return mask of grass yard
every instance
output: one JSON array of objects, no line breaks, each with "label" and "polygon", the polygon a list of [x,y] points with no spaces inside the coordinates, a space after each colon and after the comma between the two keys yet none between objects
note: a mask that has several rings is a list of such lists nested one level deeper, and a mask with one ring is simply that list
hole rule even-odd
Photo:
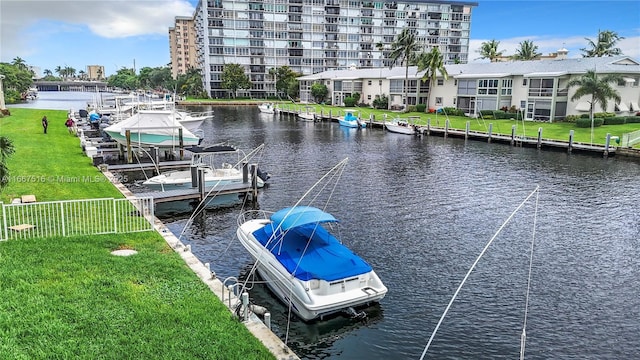
[{"label": "grass yard", "polygon": [[[0,359],[275,359],[269,350],[252,335],[242,323],[236,320],[220,301],[155,231],[147,232],[84,236],[19,239],[0,242]],[[64,124],[66,111],[11,109],[12,116],[0,118],[0,135],[9,137],[13,141],[16,151],[8,161],[11,183],[0,195],[4,202],[17,195],[34,194],[38,201],[45,201],[90,198],[118,198],[122,196],[91,163],[81,150],[78,138],[69,134]],[[110,252],[117,249],[135,249],[139,254],[127,257],[112,256]],[[45,114],[49,120],[48,134],[44,135],[40,120]]]}]

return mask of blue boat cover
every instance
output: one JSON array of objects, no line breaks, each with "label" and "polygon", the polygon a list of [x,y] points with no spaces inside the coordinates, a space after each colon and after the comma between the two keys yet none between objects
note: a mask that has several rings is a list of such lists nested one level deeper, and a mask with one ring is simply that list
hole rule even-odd
[{"label": "blue boat cover", "polygon": [[302,207],[287,208],[274,213],[271,218],[273,222],[257,230],[253,234],[256,239],[277,258],[290,274],[303,281],[314,279],[333,281],[366,273],[372,270],[370,265],[341,243],[320,224],[324,222],[338,222],[333,216],[317,208],[300,206]]}]

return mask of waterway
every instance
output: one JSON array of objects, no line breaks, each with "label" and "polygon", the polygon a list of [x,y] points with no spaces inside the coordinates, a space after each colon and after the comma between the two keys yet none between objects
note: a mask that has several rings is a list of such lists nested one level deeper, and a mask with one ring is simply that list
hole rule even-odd
[{"label": "waterway", "polygon": [[[640,357],[640,239],[640,163],[621,158],[592,156],[438,137],[415,137],[389,133],[379,129],[345,129],[334,123],[304,123],[292,117],[262,116],[254,107],[197,107],[194,111],[214,110],[215,117],[203,125],[206,145],[227,141],[247,151],[265,143],[260,168],[271,173],[270,185],[259,192],[259,208],[273,211],[291,205],[330,168],[344,158],[350,159],[327,210],[341,220],[341,238],[347,246],[367,260],[390,290],[378,306],[370,308],[367,321],[355,321],[340,317],[308,325],[294,318],[287,325],[287,310],[259,283],[251,292],[252,300],[270,310],[274,332],[303,359],[419,359],[428,340],[462,279],[488,242],[495,238],[458,294],[426,354],[427,359],[512,359],[520,356],[528,276],[531,280],[526,325],[526,359],[611,359]],[[187,216],[163,219],[202,262],[209,262],[219,278],[245,276],[253,261],[234,236],[241,206],[201,212],[190,223]],[[540,194],[522,207],[496,237],[499,227],[538,185]],[[530,253],[534,256],[529,273]]]}]

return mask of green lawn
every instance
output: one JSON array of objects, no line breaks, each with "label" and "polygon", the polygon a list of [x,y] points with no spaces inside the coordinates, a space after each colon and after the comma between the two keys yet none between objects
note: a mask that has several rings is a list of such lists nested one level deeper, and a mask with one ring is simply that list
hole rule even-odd
[{"label": "green lawn", "polygon": [[[274,359],[273,355],[224,306],[220,301],[156,232],[85,236],[20,239],[0,242],[0,359]],[[10,137],[17,152],[7,161],[12,183],[1,193],[3,202],[16,195],[35,194],[39,201],[119,197],[123,197],[107,180],[98,180],[101,175],[81,151],[78,138],[69,134],[64,125],[66,111],[11,109],[12,116],[0,118],[0,135]],[[121,248],[137,250],[138,254],[128,257],[114,257],[110,252]],[[49,120],[48,134],[42,134],[41,119],[45,114]]]}]

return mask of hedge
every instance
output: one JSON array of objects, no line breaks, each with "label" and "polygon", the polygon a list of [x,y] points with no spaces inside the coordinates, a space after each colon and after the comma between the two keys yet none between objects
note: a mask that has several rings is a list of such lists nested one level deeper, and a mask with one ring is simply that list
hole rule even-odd
[{"label": "hedge", "polygon": [[604,119],[604,125],[621,125],[626,123],[626,117],[609,117]]},{"label": "hedge", "polygon": [[[581,118],[576,120],[576,127],[583,128],[590,128],[592,124],[590,119],[587,119]],[[596,127],[602,126],[604,122],[604,119],[600,118],[594,118],[593,126]]]}]

